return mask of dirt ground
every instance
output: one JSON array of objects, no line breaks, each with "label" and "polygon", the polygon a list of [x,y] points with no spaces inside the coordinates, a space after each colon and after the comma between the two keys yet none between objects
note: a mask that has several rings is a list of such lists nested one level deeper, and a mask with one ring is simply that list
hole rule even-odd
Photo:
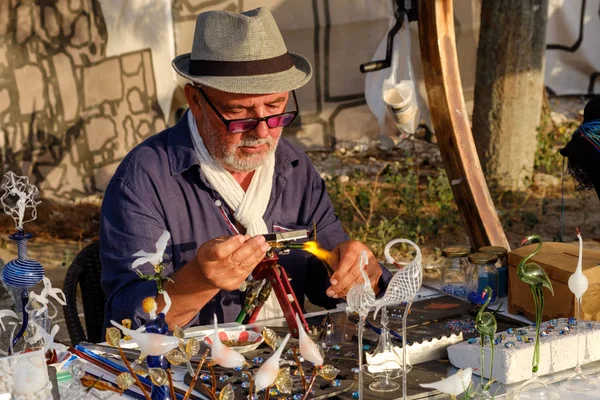
[{"label": "dirt ground", "polygon": [[[571,178],[565,179],[564,204],[561,195],[561,179],[555,176],[538,174],[530,190],[523,193],[506,193],[496,197],[495,205],[510,243],[514,249],[527,234],[537,233],[546,241],[560,241],[562,232],[564,241],[569,242],[576,240],[574,228],[578,227],[586,239],[586,247],[600,247],[600,202],[594,191],[576,192]],[[26,225],[26,230],[37,236],[29,243],[29,256],[43,263],[47,275],[55,287],[62,287],[66,272],[75,255],[90,241],[97,239],[101,196],[92,196],[70,204],[58,204],[44,199],[39,208],[39,219]],[[352,163],[337,163],[345,171],[337,170],[335,179],[351,174],[353,168],[376,170],[384,158],[387,162],[395,153],[373,150],[356,152]],[[457,226],[456,234],[431,237],[423,246],[426,262],[435,263],[437,259],[434,254],[447,245],[468,244],[466,232]],[[550,103],[556,119],[579,119],[584,100],[580,96],[561,100],[551,99]],[[8,261],[16,257],[16,245],[6,237],[15,230],[12,219],[5,215],[0,215],[0,260]],[[427,154],[428,162],[423,168],[434,170],[441,166],[441,161],[434,145],[423,142],[422,147]],[[332,154],[311,154],[317,168],[323,174],[331,174]],[[56,339],[67,344],[69,340],[61,310],[55,321],[61,327]],[[0,286],[0,309],[12,306],[12,302]],[[398,157],[404,157],[405,153],[397,152]]]}]

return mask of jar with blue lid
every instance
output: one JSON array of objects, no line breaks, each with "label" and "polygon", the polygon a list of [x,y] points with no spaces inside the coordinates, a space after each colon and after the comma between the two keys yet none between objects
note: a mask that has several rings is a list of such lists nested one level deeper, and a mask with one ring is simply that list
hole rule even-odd
[{"label": "jar with blue lid", "polygon": [[443,249],[442,252],[444,259],[441,278],[441,289],[448,294],[462,298],[467,298],[467,276],[468,264],[467,257],[470,252],[469,248],[460,246],[456,246],[454,247],[448,247]]},{"label": "jar with blue lid", "polygon": [[492,289],[490,305],[496,304],[498,297],[498,272],[496,265],[498,258],[496,255],[482,252],[477,252],[469,255],[468,258],[470,265],[468,291],[468,299],[471,303],[481,305],[487,300],[487,296],[484,296],[484,289],[489,285]]},{"label": "jar with blue lid", "polygon": [[477,251],[493,254],[497,256],[498,260],[496,264],[496,268],[498,269],[498,295],[500,298],[508,296],[508,257],[507,259],[508,251],[506,248],[499,246],[486,246],[481,248]]}]

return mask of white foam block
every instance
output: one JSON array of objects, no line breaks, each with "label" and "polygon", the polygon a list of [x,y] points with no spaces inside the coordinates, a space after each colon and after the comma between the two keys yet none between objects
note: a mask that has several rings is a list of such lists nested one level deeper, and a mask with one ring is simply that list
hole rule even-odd
[{"label": "white foam block", "polygon": [[[501,383],[509,384],[526,380],[532,377],[532,364],[534,348],[535,326],[514,329],[513,333],[503,332],[496,334],[496,338],[502,336],[502,342],[495,345],[493,369],[493,378]],[[540,358],[538,376],[550,374],[567,369],[575,368],[577,361],[577,326],[569,326],[567,319],[563,318],[542,324],[542,331],[548,331],[548,326],[555,326],[547,335],[540,338]],[[579,357],[581,365],[600,360],[600,324],[593,321],[580,321]],[[475,343],[464,342],[448,347],[448,357],[451,363],[458,368],[465,368],[470,367],[474,369],[473,373],[481,375],[482,369],[480,365],[481,346],[479,340]],[[491,344],[486,344],[484,348],[484,377],[489,378],[489,364],[491,352]],[[534,339],[529,344],[524,341],[523,337]],[[509,349],[505,344],[509,342],[514,343]],[[570,332],[561,334],[567,326]],[[517,340],[520,335],[522,340]]]}]

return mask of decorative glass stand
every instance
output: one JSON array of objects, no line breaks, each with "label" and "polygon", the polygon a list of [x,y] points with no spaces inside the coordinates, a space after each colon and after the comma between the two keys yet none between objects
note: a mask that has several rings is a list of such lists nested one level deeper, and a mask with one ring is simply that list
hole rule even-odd
[{"label": "decorative glass stand", "polygon": [[387,392],[394,391],[400,388],[400,384],[391,380],[399,377],[402,372],[403,368],[402,358],[399,354],[399,348],[393,346],[389,335],[387,308],[383,306],[381,321],[382,326],[378,344],[376,348],[372,354],[367,354],[367,363],[365,372],[377,380],[371,383],[369,387],[371,390],[379,392]]},{"label": "decorative glass stand", "polygon": [[518,392],[512,399],[517,400],[560,400],[561,396],[557,393],[549,388],[544,382],[540,380],[539,376],[534,372],[532,377],[522,385]]}]

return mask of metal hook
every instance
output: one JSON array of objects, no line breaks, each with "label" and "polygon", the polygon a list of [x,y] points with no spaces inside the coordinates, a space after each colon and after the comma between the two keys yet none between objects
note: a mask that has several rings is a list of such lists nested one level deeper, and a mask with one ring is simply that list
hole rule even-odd
[{"label": "metal hook", "polygon": [[407,16],[409,22],[417,20],[418,13],[417,0],[393,0],[397,7],[394,15],[396,19],[395,25],[392,28],[388,33],[387,37],[386,58],[382,60],[377,60],[361,64],[359,70],[363,73],[373,72],[390,67],[392,58],[394,37],[402,27],[405,15]]}]

